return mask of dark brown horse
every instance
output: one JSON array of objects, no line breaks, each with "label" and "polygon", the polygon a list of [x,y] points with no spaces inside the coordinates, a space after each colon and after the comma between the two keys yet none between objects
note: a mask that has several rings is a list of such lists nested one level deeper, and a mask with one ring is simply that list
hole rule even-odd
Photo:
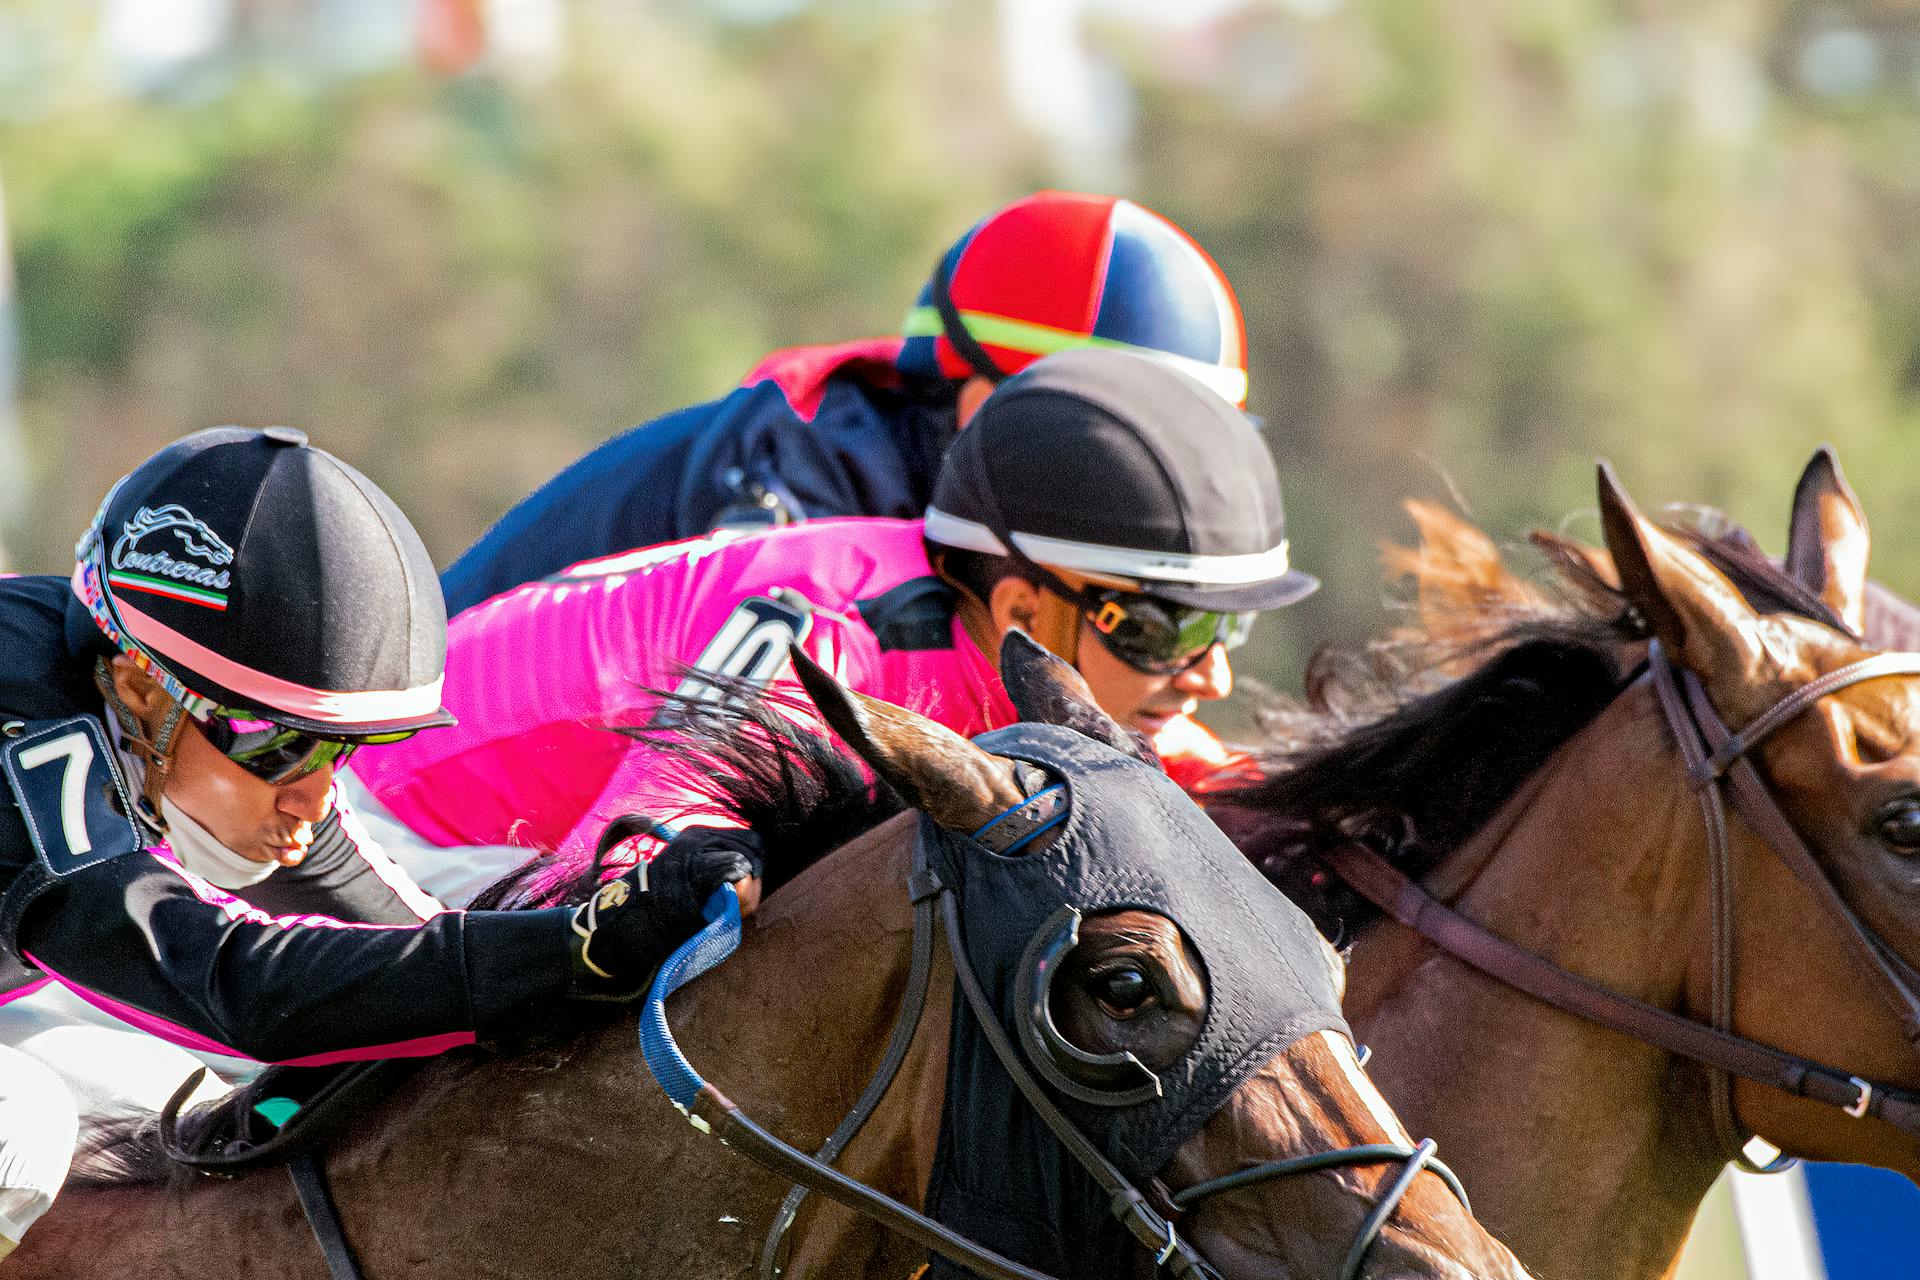
[{"label": "dark brown horse", "polygon": [[[688,1127],[641,1067],[632,1016],[604,1015],[555,1050],[445,1059],[426,1066],[334,1149],[327,1163],[345,1227],[370,1280],[434,1277],[747,1277],[786,1185]],[[689,1054],[755,1118],[799,1147],[818,1146],[849,1106],[878,1063],[909,969],[911,911],[905,890],[915,821],[905,814],[872,829],[774,886],[735,957],[671,999],[668,1012]],[[9,1277],[148,1280],[231,1275],[257,1280],[320,1280],[326,1273],[284,1175],[271,1170],[217,1182],[154,1170],[139,1139],[108,1152],[124,1172],[71,1186],[7,1263]],[[1314,1033],[1260,1065],[1177,1152],[1161,1176],[1174,1189],[1274,1158],[1376,1142],[1406,1143],[1406,1136],[1337,1034]],[[1130,1051],[1147,1064],[1178,1058],[1208,1016],[1209,978],[1173,921],[1144,910],[1090,916],[1054,983],[1055,1017],[1084,1052]],[[1396,1166],[1373,1165],[1268,1181],[1207,1200],[1179,1228],[1228,1278],[1331,1276]],[[851,763],[771,715],[735,709],[743,727],[700,743],[695,764],[720,778],[784,860],[871,817],[866,783]],[[1014,766],[905,711],[862,701],[856,746],[877,771],[949,829],[967,831],[1024,799]],[[893,1089],[837,1165],[912,1207],[921,1203],[940,1126],[954,970],[941,956],[927,1009]],[[1368,1258],[1367,1277],[1516,1277],[1524,1273],[1431,1172],[1419,1173]],[[816,1197],[799,1219],[787,1276],[906,1277],[921,1260],[915,1249]],[[1036,689],[1029,680],[1021,699],[1098,714],[1073,688]]]},{"label": "dark brown horse", "polygon": [[[1485,930],[1623,995],[1706,1022],[1714,1002],[1706,823],[1645,666],[1652,638],[1701,681],[1720,717],[1736,730],[1820,676],[1864,658],[1867,524],[1824,451],[1800,483],[1785,571],[1736,532],[1691,537],[1650,525],[1602,474],[1605,552],[1544,537],[1558,580],[1538,587],[1511,575],[1486,537],[1427,508],[1416,512],[1427,538],[1419,553],[1398,557],[1421,588],[1415,622],[1363,654],[1316,664],[1311,705],[1280,724],[1264,780],[1211,797],[1208,807],[1253,857],[1351,946],[1346,1015],[1373,1054],[1369,1071],[1414,1130],[1436,1135],[1473,1191],[1477,1211],[1529,1267],[1560,1280],[1643,1280],[1668,1273],[1699,1203],[1729,1157],[1713,1119],[1712,1075],[1694,1062],[1550,1007],[1449,955],[1359,898],[1321,858],[1364,840]],[[1897,957],[1920,957],[1920,678],[1894,674],[1826,695],[1766,739],[1753,755],[1760,777],[1846,903]],[[1730,822],[1731,1029],[1741,1036],[1893,1086],[1920,1086],[1920,1055],[1821,902],[1737,813]],[[1798,1156],[1869,1163],[1920,1176],[1915,1138],[1884,1121],[1736,1078],[1731,1087],[1732,1125]]]}]

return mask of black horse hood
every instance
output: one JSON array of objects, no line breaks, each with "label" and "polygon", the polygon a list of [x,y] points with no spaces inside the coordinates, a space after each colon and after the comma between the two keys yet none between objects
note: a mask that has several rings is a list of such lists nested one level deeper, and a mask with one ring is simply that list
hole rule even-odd
[{"label": "black horse hood", "polygon": [[[1072,1096],[1028,1053],[1028,1062],[1064,1111],[1129,1179],[1142,1184],[1156,1174],[1241,1083],[1290,1043],[1317,1030],[1348,1032],[1320,938],[1307,918],[1269,884],[1184,793],[1161,772],[1067,728],[1025,723],[977,738],[983,749],[1040,767],[1067,789],[1068,812],[1055,840],[1034,852],[1005,857],[923,818],[927,865],[959,893],[967,954],[1008,1035],[1019,1044],[1033,1007],[1033,949],[1066,906],[1088,915],[1135,907],[1174,921],[1203,963],[1209,988],[1209,1007],[1197,1045],[1181,1060],[1157,1072],[1158,1095],[1122,1102],[1123,1090],[1101,1097]],[[1027,1264],[1068,1278],[1117,1275],[1123,1234],[1098,1189],[1027,1106],[957,991],[942,1134],[927,1199],[933,1216]],[[960,1277],[970,1273],[935,1258],[934,1277]]]}]

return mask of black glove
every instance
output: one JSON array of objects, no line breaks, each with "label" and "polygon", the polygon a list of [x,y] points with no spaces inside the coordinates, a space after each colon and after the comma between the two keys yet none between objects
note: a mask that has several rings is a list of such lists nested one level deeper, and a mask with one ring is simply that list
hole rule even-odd
[{"label": "black glove", "polygon": [[750,829],[692,828],[672,839],[658,855],[603,885],[575,911],[573,919],[575,970],[571,987],[573,994],[586,998],[625,1000],[644,994],[657,967],[679,946],[705,925],[702,907],[720,886],[760,876],[762,842]]}]

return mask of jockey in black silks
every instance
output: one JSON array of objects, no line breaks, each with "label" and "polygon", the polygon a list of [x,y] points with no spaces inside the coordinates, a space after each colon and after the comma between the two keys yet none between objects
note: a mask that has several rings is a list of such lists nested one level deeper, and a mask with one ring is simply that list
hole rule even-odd
[{"label": "jockey in black silks", "polygon": [[942,455],[993,385],[1049,353],[1084,347],[1129,351],[1179,368],[1240,407],[1248,396],[1244,328],[1235,292],[1213,260],[1175,224],[1135,203],[1112,197],[1046,191],[1015,201],[986,217],[946,252],[897,337],[782,351],[769,356],[729,395],[652,420],[602,444],[512,509],[442,575],[451,614],[580,561],[705,534],[721,525],[772,524],[833,516],[921,517],[928,506]]},{"label": "jockey in black silks", "polygon": [[[299,1064],[429,1054],[510,1030],[527,1007],[559,997],[622,998],[635,994],[662,957],[701,926],[700,906],[720,884],[748,879],[758,871],[738,850],[670,846],[647,869],[604,887],[591,906],[520,912],[443,912],[371,846],[338,799],[333,773],[356,749],[452,723],[440,700],[446,640],[444,607],[429,557],[407,520],[369,480],[291,430],[221,428],[187,436],[116,484],[78,548],[72,580],[25,577],[0,582],[0,943],[20,992],[26,980],[56,982],[131,1025],[198,1051]],[[73,1151],[76,1108],[61,1077],[16,1049],[0,1047],[0,1256],[51,1204]]]}]

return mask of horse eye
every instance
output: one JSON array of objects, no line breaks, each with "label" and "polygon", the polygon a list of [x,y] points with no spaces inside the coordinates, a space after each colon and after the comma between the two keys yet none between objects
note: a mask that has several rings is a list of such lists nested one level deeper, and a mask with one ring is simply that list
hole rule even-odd
[{"label": "horse eye", "polygon": [[1137,967],[1123,966],[1093,975],[1089,985],[1096,999],[1111,1012],[1119,1016],[1127,1016],[1139,1010],[1152,995],[1152,985],[1146,974]]},{"label": "horse eye", "polygon": [[1878,825],[1880,837],[1896,850],[1904,852],[1920,852],[1920,802],[1908,800],[1890,806],[1880,814]]}]

